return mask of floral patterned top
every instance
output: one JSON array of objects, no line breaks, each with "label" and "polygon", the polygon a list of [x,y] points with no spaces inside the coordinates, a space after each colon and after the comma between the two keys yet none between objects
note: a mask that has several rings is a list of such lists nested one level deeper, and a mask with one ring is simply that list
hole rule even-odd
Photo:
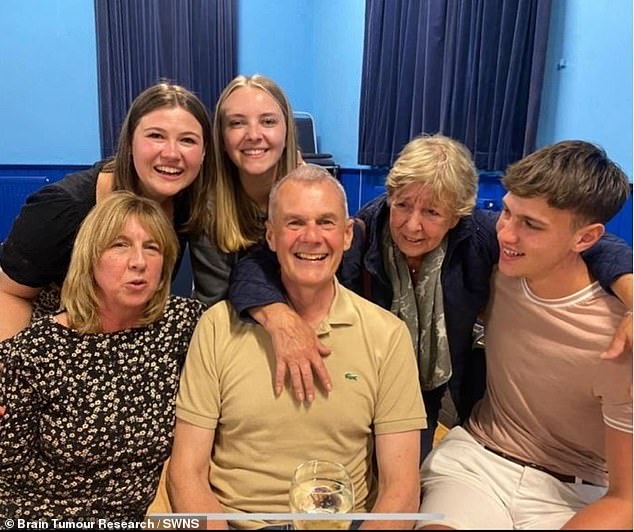
[{"label": "floral patterned top", "polygon": [[24,518],[29,519],[98,518],[141,520],[155,495],[163,463],[170,454],[175,418],[175,398],[180,374],[191,336],[204,308],[198,301],[171,296],[161,319],[148,326],[111,333],[80,334],[55,322],[52,316],[42,318],[12,338],[0,343],[0,359],[6,364],[0,379],[0,403],[7,406],[6,414],[0,418],[0,517]]}]

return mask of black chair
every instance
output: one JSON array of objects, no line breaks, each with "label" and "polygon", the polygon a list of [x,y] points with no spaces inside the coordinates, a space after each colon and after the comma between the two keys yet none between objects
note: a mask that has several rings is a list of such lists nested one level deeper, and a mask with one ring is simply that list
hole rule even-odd
[{"label": "black chair", "polygon": [[319,152],[315,129],[314,120],[311,114],[306,112],[295,112],[293,113],[297,131],[297,139],[303,158],[306,163],[314,164],[325,167],[333,176],[338,177],[339,171],[339,167],[334,160],[332,154]]}]

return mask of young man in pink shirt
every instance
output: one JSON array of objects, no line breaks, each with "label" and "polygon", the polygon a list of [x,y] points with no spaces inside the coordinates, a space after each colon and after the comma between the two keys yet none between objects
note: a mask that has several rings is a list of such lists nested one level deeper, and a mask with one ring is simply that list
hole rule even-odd
[{"label": "young man in pink shirt", "polygon": [[620,210],[628,195],[630,186],[624,173],[596,146],[582,141],[567,141],[543,148],[510,166],[503,181],[508,191],[497,227],[501,253],[486,316],[487,391],[464,427],[455,427],[423,463],[423,512],[444,514],[445,520],[419,523],[421,528],[542,529],[571,528],[632,528],[632,356],[627,354],[610,361],[598,356],[608,348],[615,329],[630,310],[595,282],[580,255],[602,236],[605,223]]}]

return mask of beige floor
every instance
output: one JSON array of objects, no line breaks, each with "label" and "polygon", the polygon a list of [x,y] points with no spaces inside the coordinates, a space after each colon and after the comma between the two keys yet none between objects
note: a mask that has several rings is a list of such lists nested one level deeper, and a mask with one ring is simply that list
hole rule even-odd
[{"label": "beige floor", "polygon": [[446,435],[449,430],[443,424],[439,423],[434,434],[434,439],[433,446],[435,447],[442,438]]},{"label": "beige floor", "polygon": [[147,513],[148,515],[155,514],[160,514],[171,513],[171,509],[166,487],[166,470],[169,460],[164,464],[156,497],[148,509]]}]

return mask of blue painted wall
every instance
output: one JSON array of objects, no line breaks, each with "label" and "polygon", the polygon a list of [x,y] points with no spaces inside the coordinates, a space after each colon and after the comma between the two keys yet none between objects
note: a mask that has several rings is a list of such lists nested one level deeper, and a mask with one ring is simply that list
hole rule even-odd
[{"label": "blue painted wall", "polygon": [[[0,0],[0,176],[4,165],[88,165],[99,158],[99,128],[95,30],[92,0]],[[238,64],[241,74],[263,73],[275,79],[287,92],[294,108],[314,114],[322,150],[333,154],[343,169],[341,176],[356,206],[380,189],[381,172],[357,166],[359,94],[364,32],[365,0],[239,0],[239,31]],[[566,138],[584,138],[599,143],[632,176],[632,0],[554,0],[544,90],[538,135],[538,146]],[[628,227],[631,242],[631,207],[627,207],[627,218],[619,227]],[[556,66],[560,58],[566,59],[566,68],[557,71]]]},{"label": "blue painted wall", "polygon": [[340,165],[347,167],[356,167],[358,141],[359,99],[364,30],[365,0],[346,0],[342,2],[331,0],[239,0],[239,32],[238,71],[244,74],[262,73],[274,79],[286,92],[294,109],[311,113],[315,120],[320,151],[333,154]]},{"label": "blue painted wall", "polygon": [[[538,145],[542,146],[561,140],[574,138],[586,140],[602,145],[612,159],[619,163],[632,180],[633,115],[632,54],[632,0],[554,0],[553,5],[542,103],[538,133]],[[563,58],[566,66],[558,71],[557,66]]]},{"label": "blue painted wall", "polygon": [[318,131],[321,135],[321,151],[334,154],[338,163],[345,167],[357,167],[360,87],[361,83],[365,13],[365,0],[316,0],[315,17],[316,30],[314,63],[316,68],[315,101],[315,113]]},{"label": "blue painted wall", "polygon": [[1,0],[0,8],[0,164],[79,164],[92,163],[100,155],[95,31],[93,1],[85,0]]},{"label": "blue painted wall", "polygon": [[315,71],[311,63],[314,54],[312,37],[314,0],[238,0],[238,74],[250,75],[257,73],[270,77],[280,85],[290,100],[294,110],[308,111],[314,107],[313,92]]}]

